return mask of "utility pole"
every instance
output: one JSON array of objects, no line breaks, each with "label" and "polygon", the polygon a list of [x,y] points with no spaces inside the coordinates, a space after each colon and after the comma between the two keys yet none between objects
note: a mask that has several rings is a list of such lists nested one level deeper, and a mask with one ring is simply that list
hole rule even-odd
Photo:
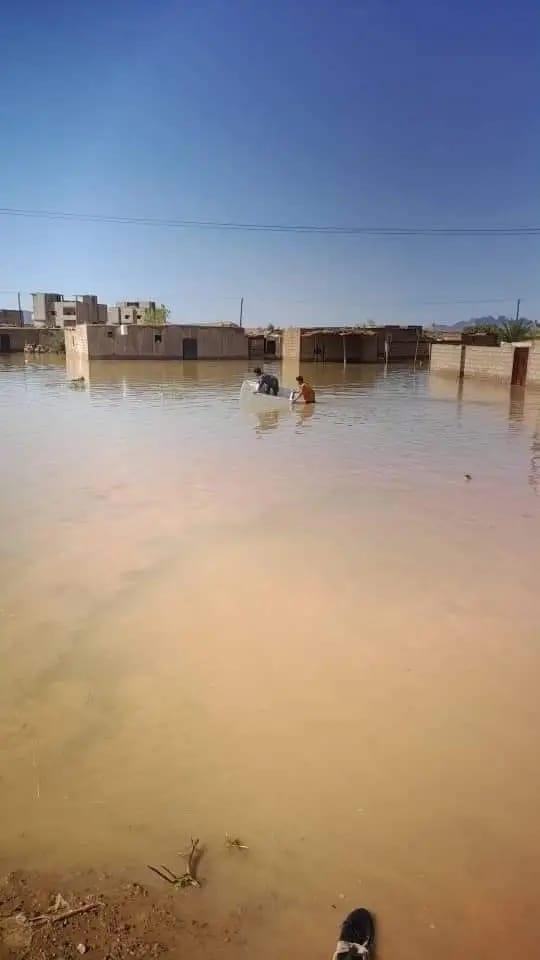
[{"label": "utility pole", "polygon": [[521,301],[519,297],[517,300],[516,315],[516,324],[519,320],[520,306],[520,303]]},{"label": "utility pole", "polygon": [[240,303],[240,314],[239,325],[241,329],[243,326],[243,314],[244,298],[242,295]]},{"label": "utility pole", "polygon": [[21,328],[23,325],[23,318],[21,306],[21,295],[19,291],[17,295],[18,299],[18,303],[19,321]]}]

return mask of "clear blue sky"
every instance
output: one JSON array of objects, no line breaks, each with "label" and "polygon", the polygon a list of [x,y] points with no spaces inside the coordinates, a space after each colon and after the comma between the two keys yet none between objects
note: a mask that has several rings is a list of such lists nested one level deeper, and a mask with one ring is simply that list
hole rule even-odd
[{"label": "clear blue sky", "polygon": [[[488,226],[540,224],[540,9],[537,0],[475,2],[471,0],[287,0],[211,2],[204,0],[94,0],[90,3],[26,1],[3,10],[0,43],[2,149],[0,153],[0,206],[151,217],[378,226]],[[523,313],[540,321],[540,238],[381,239],[214,232],[0,217],[0,290],[97,292],[102,300],[154,298],[171,305],[173,320],[214,321],[237,319],[239,296],[245,295],[247,323],[360,323],[370,321],[444,322],[513,309],[512,303],[431,303],[425,301],[486,300],[523,296]],[[13,304],[13,294],[0,293],[0,305]]]}]

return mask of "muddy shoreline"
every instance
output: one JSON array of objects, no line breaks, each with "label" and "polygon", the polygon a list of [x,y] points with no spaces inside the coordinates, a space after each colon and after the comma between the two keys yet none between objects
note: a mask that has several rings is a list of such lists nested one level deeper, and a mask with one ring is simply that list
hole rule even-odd
[{"label": "muddy shoreline", "polygon": [[[83,955],[95,960],[123,960],[127,958],[156,958],[169,955],[210,960],[234,955],[247,947],[248,918],[243,917],[241,909],[217,918],[204,891],[163,889],[150,883],[145,885],[103,872],[87,871],[72,874],[29,871],[14,871],[0,878],[0,960],[54,960],[78,960]],[[81,907],[89,907],[84,912],[71,913]]]}]

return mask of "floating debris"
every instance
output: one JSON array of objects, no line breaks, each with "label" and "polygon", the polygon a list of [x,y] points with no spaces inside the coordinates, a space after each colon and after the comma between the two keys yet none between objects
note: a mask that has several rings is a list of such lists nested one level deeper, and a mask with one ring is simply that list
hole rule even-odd
[{"label": "floating debris", "polygon": [[191,838],[191,846],[189,851],[179,854],[187,860],[187,870],[181,875],[177,875],[166,866],[161,863],[160,868],[148,864],[147,867],[167,882],[178,888],[183,888],[191,886],[199,888],[201,884],[196,874],[200,860],[204,851],[200,844],[199,838]]},{"label": "floating debris", "polygon": [[245,845],[239,837],[231,837],[228,833],[225,836],[225,844],[229,849],[234,848],[240,850],[247,850],[250,848],[246,845]]}]

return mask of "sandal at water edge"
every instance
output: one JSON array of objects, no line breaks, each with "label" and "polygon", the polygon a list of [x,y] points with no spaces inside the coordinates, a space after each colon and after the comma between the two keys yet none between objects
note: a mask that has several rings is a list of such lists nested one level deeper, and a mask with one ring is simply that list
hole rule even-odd
[{"label": "sandal at water edge", "polygon": [[367,960],[371,957],[375,935],[374,919],[367,909],[359,908],[350,913],[342,924],[340,935],[332,960],[354,960],[360,958]]}]

